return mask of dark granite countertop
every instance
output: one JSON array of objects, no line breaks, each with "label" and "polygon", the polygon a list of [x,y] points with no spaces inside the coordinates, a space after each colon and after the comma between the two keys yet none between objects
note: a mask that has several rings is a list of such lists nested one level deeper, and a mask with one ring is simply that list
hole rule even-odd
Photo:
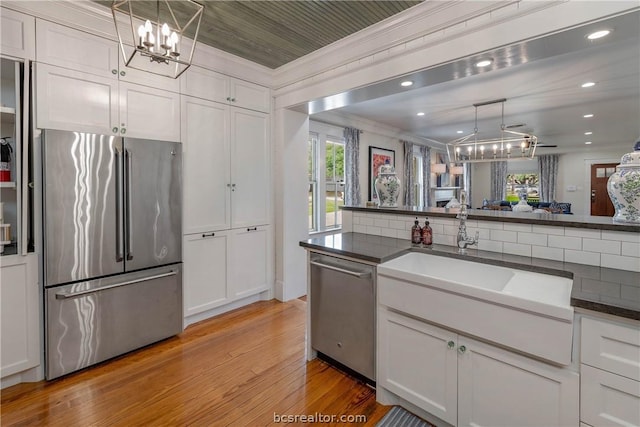
[{"label": "dark granite countertop", "polygon": [[[544,213],[524,213],[507,211],[468,209],[468,219],[475,220],[494,221],[543,225],[583,228],[632,232],[640,233],[640,224],[634,224],[614,223],[611,217],[602,217]],[[460,209],[434,208],[422,208],[402,206],[395,208],[387,208],[356,206],[344,206],[340,208],[349,211],[360,211],[372,213],[382,213],[402,215],[418,215],[427,214],[431,217],[445,217],[454,218],[458,213]]]},{"label": "dark granite countertop", "polygon": [[470,249],[466,255],[460,255],[455,247],[443,245],[434,245],[430,248],[415,247],[409,241],[391,238],[358,233],[337,233],[328,236],[316,237],[300,242],[300,246],[309,249],[375,263],[382,263],[411,251],[417,251],[440,256],[444,256],[527,270],[545,274],[550,274],[573,278],[574,282],[571,297],[572,306],[610,314],[632,319],[640,320],[640,273],[621,270],[527,257]]}]

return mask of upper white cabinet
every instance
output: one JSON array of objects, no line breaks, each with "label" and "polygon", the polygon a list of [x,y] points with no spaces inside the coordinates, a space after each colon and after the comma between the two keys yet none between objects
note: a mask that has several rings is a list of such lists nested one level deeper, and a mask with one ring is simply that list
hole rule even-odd
[{"label": "upper white cabinet", "polygon": [[40,365],[40,326],[39,303],[37,255],[32,253],[25,256],[0,257],[0,274],[2,278],[0,285],[0,377],[3,378]]},{"label": "upper white cabinet", "polygon": [[180,141],[180,94],[130,83],[120,82],[119,87],[119,120],[120,134],[124,136],[171,141]]},{"label": "upper white cabinet", "polygon": [[214,231],[231,228],[230,184],[231,180],[230,168],[229,125],[229,110],[227,106],[197,98],[182,96],[182,126],[184,190],[183,231],[188,234]]},{"label": "upper white cabinet", "polygon": [[191,66],[183,75],[181,80],[181,93],[187,95],[201,98],[234,106],[268,113],[270,110],[271,98],[269,89],[265,87],[228,76],[196,66]]},{"label": "upper white cabinet", "polygon": [[183,96],[182,107],[182,140],[184,144],[185,200],[184,234],[214,231],[231,228],[251,227],[269,223],[268,203],[269,191],[269,135],[268,116],[262,113],[232,107],[200,99]]},{"label": "upper white cabinet", "polygon": [[0,8],[0,52],[4,55],[31,60],[35,59],[35,18],[27,15],[4,8]]}]

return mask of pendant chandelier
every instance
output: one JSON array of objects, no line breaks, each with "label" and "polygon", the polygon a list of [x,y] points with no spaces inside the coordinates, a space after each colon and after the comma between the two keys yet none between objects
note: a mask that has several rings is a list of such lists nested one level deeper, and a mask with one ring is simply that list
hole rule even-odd
[{"label": "pendant chandelier", "polygon": [[[513,160],[528,160],[534,157],[538,139],[533,133],[522,133],[506,129],[504,122],[504,103],[508,100],[504,98],[491,101],[473,104],[475,108],[475,126],[473,132],[450,142],[446,144],[450,161],[454,163],[468,163]],[[502,107],[500,130],[500,138],[479,138],[480,133],[478,129],[478,107],[500,103]]]},{"label": "pendant chandelier", "polygon": [[[134,0],[114,0],[111,7],[113,17],[123,59],[126,66],[173,78],[179,77],[191,64],[203,13],[204,6],[192,0],[156,0],[155,2]],[[189,33],[189,38],[185,37],[185,33]]]}]

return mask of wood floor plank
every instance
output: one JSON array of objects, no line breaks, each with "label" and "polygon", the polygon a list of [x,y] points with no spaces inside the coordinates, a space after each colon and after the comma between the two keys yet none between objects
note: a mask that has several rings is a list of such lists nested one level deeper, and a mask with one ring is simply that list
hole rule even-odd
[{"label": "wood floor plank", "polygon": [[317,359],[307,363],[305,359],[305,333],[306,301],[297,299],[286,303],[270,301],[256,303],[190,326],[180,335],[54,381],[20,384],[1,391],[0,406],[0,422],[2,426],[62,426],[249,426],[282,425],[274,421],[274,415],[308,415],[318,413],[329,415],[365,415],[368,421],[359,425],[375,425],[390,408],[377,404],[372,389]]}]

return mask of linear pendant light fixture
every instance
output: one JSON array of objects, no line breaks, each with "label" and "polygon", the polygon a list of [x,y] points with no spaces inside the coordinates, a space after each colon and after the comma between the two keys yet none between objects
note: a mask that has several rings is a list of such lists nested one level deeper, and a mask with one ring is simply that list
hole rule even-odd
[{"label": "linear pendant light fixture", "polygon": [[[506,128],[504,122],[504,103],[508,100],[505,98],[474,104],[475,109],[475,126],[473,132],[450,142],[446,144],[449,160],[453,163],[468,163],[513,160],[528,160],[534,157],[538,139],[534,134],[517,132]],[[502,107],[500,130],[500,138],[479,138],[480,133],[478,129],[478,107],[489,105],[501,103]]]},{"label": "linear pendant light fixture", "polygon": [[[114,0],[111,8],[124,64],[129,67],[173,78],[179,77],[191,64],[203,14],[204,6],[192,0],[158,0],[154,3],[150,1],[124,0]],[[189,33],[189,38],[185,37],[185,33]],[[149,7],[152,3],[156,7]],[[129,30],[131,35],[129,39]]]}]

